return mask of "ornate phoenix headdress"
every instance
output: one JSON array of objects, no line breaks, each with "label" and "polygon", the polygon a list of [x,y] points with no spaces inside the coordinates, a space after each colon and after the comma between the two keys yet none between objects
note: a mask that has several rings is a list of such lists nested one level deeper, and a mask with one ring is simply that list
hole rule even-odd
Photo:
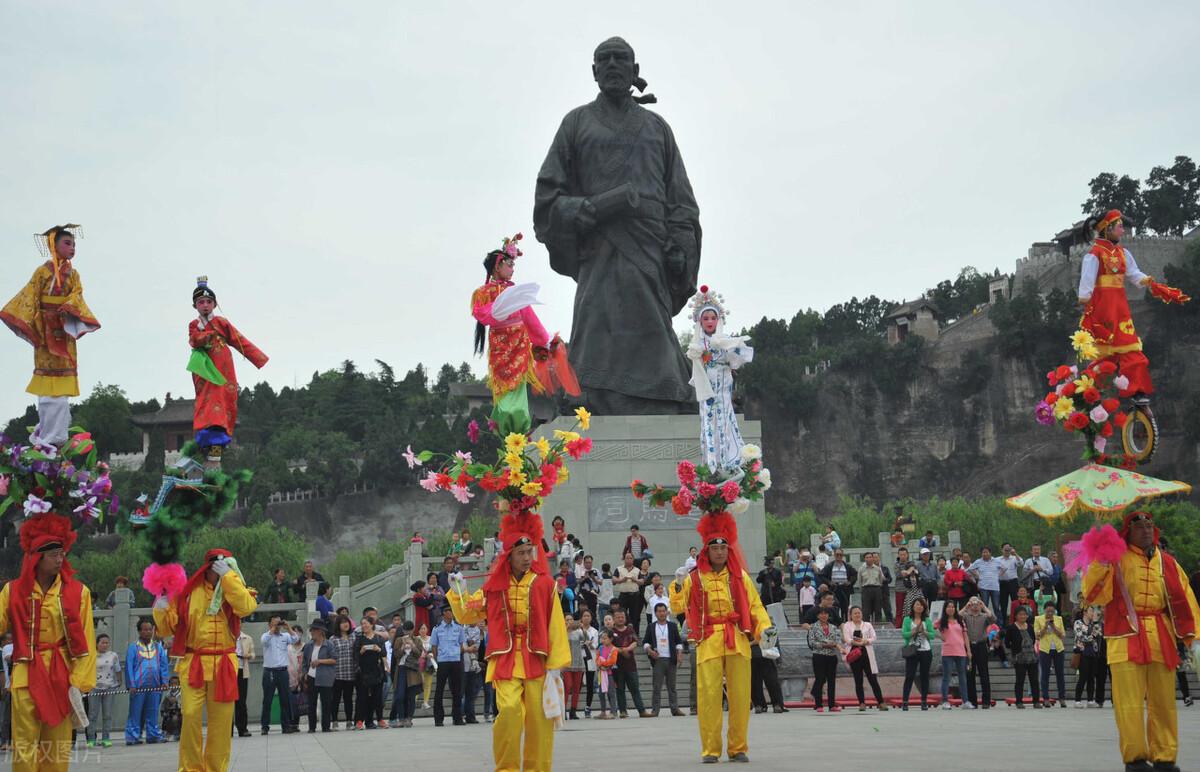
[{"label": "ornate phoenix headdress", "polygon": [[689,301],[690,317],[694,322],[699,322],[702,313],[706,310],[713,310],[721,321],[725,321],[730,312],[725,308],[723,296],[713,291],[706,285],[702,285],[696,295]]}]

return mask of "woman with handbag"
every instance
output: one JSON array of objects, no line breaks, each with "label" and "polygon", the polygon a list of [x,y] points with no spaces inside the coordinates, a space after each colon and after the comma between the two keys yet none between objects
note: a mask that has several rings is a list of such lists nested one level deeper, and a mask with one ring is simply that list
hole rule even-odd
[{"label": "woman with handbag", "polygon": [[842,709],[836,705],[835,690],[838,657],[842,650],[841,637],[838,628],[829,622],[830,609],[819,605],[816,609],[818,621],[808,629],[808,644],[812,654],[814,681],[812,688],[816,712],[823,712],[822,699],[823,690],[827,691],[830,712],[838,712]]},{"label": "woman with handbag", "polygon": [[[1078,671],[1075,689],[1074,708],[1093,707],[1100,707],[1104,698],[1104,687],[1102,677],[1106,664],[1103,659],[1100,644],[1103,637],[1103,627],[1097,620],[1097,607],[1088,606],[1081,609],[1081,618],[1074,622],[1075,651],[1072,657],[1072,667]],[[1085,689],[1087,698],[1086,703],[1082,701]]]},{"label": "woman with handbag", "polygon": [[957,673],[958,683],[963,709],[974,709],[974,705],[967,699],[967,678],[968,644],[967,632],[963,619],[959,616],[957,603],[953,600],[947,600],[937,626],[942,643],[942,686],[941,690],[942,710],[952,709],[949,699],[949,684],[952,673]]},{"label": "woman with handbag", "polygon": [[419,637],[413,634],[413,621],[403,622],[402,633],[393,641],[391,669],[394,691],[389,720],[395,727],[412,727],[412,719],[415,713],[416,697],[422,685],[421,661],[424,655],[424,648]]},{"label": "woman with handbag", "polygon": [[866,710],[863,682],[865,676],[871,687],[879,710],[884,711],[888,710],[876,674],[878,670],[875,657],[874,646],[877,636],[872,624],[863,620],[861,607],[853,606],[850,610],[850,620],[843,625],[842,630],[843,643],[848,646],[845,658],[850,667],[854,680],[859,712]]},{"label": "woman with handbag", "polygon": [[1005,629],[1005,642],[1015,669],[1015,690],[1016,708],[1024,709],[1023,696],[1025,678],[1029,679],[1034,708],[1039,710],[1042,706],[1039,697],[1038,660],[1032,627],[1028,622],[1030,614],[1027,605],[1015,606],[1015,621]]},{"label": "woman with handbag", "polygon": [[930,670],[932,659],[932,642],[935,633],[932,623],[928,616],[927,606],[924,598],[917,598],[912,602],[910,614],[903,620],[902,631],[904,643],[902,654],[905,660],[905,676],[902,697],[902,710],[907,711],[913,682],[919,673],[918,689],[921,695],[921,710],[927,710]]}]

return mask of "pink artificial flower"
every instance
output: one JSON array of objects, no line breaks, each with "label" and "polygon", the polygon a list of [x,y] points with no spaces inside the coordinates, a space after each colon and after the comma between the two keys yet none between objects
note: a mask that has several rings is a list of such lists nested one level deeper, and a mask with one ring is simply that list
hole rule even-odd
[{"label": "pink artificial flower", "polygon": [[685,486],[690,486],[695,482],[696,476],[696,470],[695,465],[690,461],[684,460],[679,462],[677,469],[677,475],[681,484]]},{"label": "pink artificial flower", "polygon": [[95,505],[97,497],[93,496],[86,499],[82,505],[73,510],[74,513],[88,520],[97,518],[98,510]]},{"label": "pink artificial flower", "polygon": [[470,499],[475,495],[465,486],[459,485],[453,485],[450,489],[451,493],[458,502],[464,504],[469,503]]},{"label": "pink artificial flower", "polygon": [[1096,405],[1090,412],[1089,414],[1092,421],[1098,424],[1103,424],[1109,417],[1108,411],[1101,405]]},{"label": "pink artificial flower", "polygon": [[489,418],[487,423],[489,431],[494,432],[498,428],[498,424],[493,420]]},{"label": "pink artificial flower", "polygon": [[697,493],[702,498],[710,498],[718,494],[718,487],[712,483],[702,482],[697,485]]},{"label": "pink artificial flower", "polygon": [[414,453],[410,445],[408,445],[405,452],[402,455],[407,464],[409,469],[413,469],[417,466],[421,465],[421,463]]},{"label": "pink artificial flower", "polygon": [[1129,381],[1128,377],[1122,374],[1117,376],[1112,380],[1115,387],[1122,392],[1128,389],[1129,385]]},{"label": "pink artificial flower", "polygon": [[469,422],[467,429],[467,436],[470,443],[475,444],[479,441],[480,435],[480,427],[477,421],[473,420]]},{"label": "pink artificial flower", "polygon": [[435,492],[439,489],[438,478],[437,474],[432,471],[428,471],[426,477],[419,482],[420,486],[429,492]]},{"label": "pink artificial flower", "polygon": [[1093,441],[1093,446],[1098,453],[1104,453],[1107,442],[1107,438],[1100,436],[1096,436]]},{"label": "pink artificial flower", "polygon": [[33,494],[29,494],[23,506],[26,517],[36,514],[48,512],[52,509],[52,504]]},{"label": "pink artificial flower", "polygon": [[466,464],[470,464],[474,462],[473,461],[472,456],[470,452],[456,451],[455,454],[456,459],[461,461]]},{"label": "pink artificial flower", "polygon": [[8,493],[9,486],[11,478],[7,475],[0,475],[0,496],[6,496]]},{"label": "pink artificial flower", "polygon": [[721,488],[722,497],[726,503],[732,503],[740,496],[740,486],[736,481],[730,480],[725,483]]}]

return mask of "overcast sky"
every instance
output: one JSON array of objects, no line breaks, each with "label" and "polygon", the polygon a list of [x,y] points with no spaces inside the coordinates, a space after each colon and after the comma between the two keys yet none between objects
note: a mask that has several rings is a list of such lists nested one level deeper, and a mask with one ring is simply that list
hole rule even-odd
[{"label": "overcast sky", "polygon": [[[1195,99],[1196,3],[636,3],[626,11],[586,11],[577,3],[251,2],[0,2],[0,258],[3,301],[22,287],[39,261],[30,234],[67,220],[86,226],[75,263],[103,329],[80,342],[81,386],[117,382],[132,399],[192,394],[185,337],[195,276],[207,273],[228,317],[272,358],[261,373],[239,359],[240,382],[296,385],[348,358],[369,370],[381,358],[401,373],[422,361],[430,368],[471,358],[470,291],[483,281],[482,256],[513,231],[528,235],[516,278],[542,283],[546,327],[569,332],[574,284],[550,271],[544,249],[533,240],[531,217],[535,176],[563,114],[596,95],[589,68],[594,45],[612,34],[627,37],[677,139],[699,202],[704,235],[701,280],[724,292],[738,326],[868,294],[909,300],[966,264],[1009,271],[1028,246],[1078,218],[1089,178],[1104,170],[1140,176],[1178,154],[1199,155],[1200,102]],[[21,412],[32,363],[31,347],[5,332],[0,338],[0,420]]]}]

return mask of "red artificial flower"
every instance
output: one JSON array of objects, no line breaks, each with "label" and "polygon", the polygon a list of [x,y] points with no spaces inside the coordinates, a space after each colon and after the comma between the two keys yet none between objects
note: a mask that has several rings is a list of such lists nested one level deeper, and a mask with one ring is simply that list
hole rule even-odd
[{"label": "red artificial flower", "polygon": [[455,479],[455,484],[464,487],[468,486],[470,483],[475,482],[475,478],[472,477],[463,470]]},{"label": "red artificial flower", "polygon": [[578,460],[584,455],[590,452],[592,448],[592,442],[591,438],[586,437],[576,440],[567,443],[567,450],[569,454],[573,459]]},{"label": "red artificial flower", "polygon": [[1101,395],[1098,389],[1094,387],[1089,387],[1084,391],[1083,396],[1086,402],[1090,404],[1097,404],[1101,399]]},{"label": "red artificial flower", "polygon": [[1111,375],[1116,372],[1117,368],[1113,362],[1106,360],[1099,363],[1098,366],[1100,372],[1105,375]]},{"label": "red artificial flower", "polygon": [[685,516],[691,512],[692,502],[690,496],[686,498],[682,492],[674,496],[671,500],[673,512],[678,515]]},{"label": "red artificial flower", "polygon": [[479,485],[483,490],[494,493],[497,492],[507,486],[507,479],[505,475],[497,476],[489,470],[479,481]]},{"label": "red artificial flower", "polygon": [[1102,426],[1100,433],[1104,438],[1110,437],[1113,433],[1113,427],[1111,422],[1105,422]]},{"label": "red artificial flower", "polygon": [[722,497],[726,503],[733,503],[740,495],[740,486],[736,481],[730,480],[725,483],[721,488]]},{"label": "red artificial flower", "polygon": [[1071,367],[1065,365],[1061,365],[1056,369],[1055,374],[1059,381],[1063,381],[1072,375]]},{"label": "red artificial flower", "polygon": [[453,481],[449,475],[444,473],[437,473],[435,478],[439,488],[448,489],[451,487]]},{"label": "red artificial flower", "polygon": [[1119,428],[1124,428],[1128,420],[1128,414],[1119,412],[1113,416],[1113,423]]},{"label": "red artificial flower", "polygon": [[1130,471],[1135,470],[1137,466],[1137,462],[1133,458],[1127,457],[1120,464],[1121,468]]},{"label": "red artificial flower", "polygon": [[1120,401],[1115,398],[1107,398],[1100,403],[1107,413],[1111,414],[1115,414],[1118,410],[1120,406]]},{"label": "red artificial flower", "polygon": [[635,497],[640,500],[644,498],[645,490],[641,481],[635,479],[631,484],[631,489]]},{"label": "red artificial flower", "polygon": [[1097,463],[1101,464],[1105,464],[1109,461],[1109,456],[1104,453],[1100,453],[1096,459]]},{"label": "red artificial flower", "polygon": [[690,461],[684,460],[679,462],[677,469],[677,476],[681,485],[690,486],[695,482],[696,476],[696,472],[695,465]]},{"label": "red artificial flower", "polygon": [[717,495],[718,491],[717,486],[711,483],[702,482],[697,485],[697,492],[701,498],[707,499]]},{"label": "red artificial flower", "polygon": [[1063,387],[1062,396],[1070,398],[1073,397],[1076,391],[1076,385],[1072,382]]},{"label": "red artificial flower", "polygon": [[1046,374],[1048,384],[1052,387],[1057,385],[1058,381],[1055,371],[1051,371]]},{"label": "red artificial flower", "polygon": [[1076,411],[1071,414],[1068,419],[1068,423],[1071,428],[1075,430],[1081,430],[1085,428],[1090,424],[1090,420],[1087,414]]},{"label": "red artificial flower", "polygon": [[1058,394],[1054,391],[1050,391],[1044,399],[1045,403],[1052,406],[1054,405],[1058,398]]}]

